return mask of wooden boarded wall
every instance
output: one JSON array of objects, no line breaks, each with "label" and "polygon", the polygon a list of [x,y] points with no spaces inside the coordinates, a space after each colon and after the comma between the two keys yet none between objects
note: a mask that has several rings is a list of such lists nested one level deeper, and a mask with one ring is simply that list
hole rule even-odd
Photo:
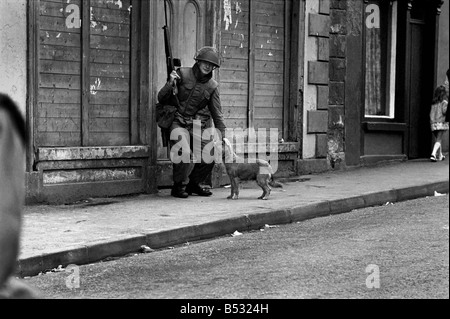
[{"label": "wooden boarded wall", "polygon": [[281,134],[283,130],[284,83],[285,43],[285,1],[270,1],[258,0],[252,5],[254,8],[254,46],[255,53],[254,106],[254,125],[255,129],[262,128],[277,128]]},{"label": "wooden boarded wall", "polygon": [[[131,136],[130,72],[131,34],[131,5],[130,0],[113,1],[109,0],[70,1],[71,8],[67,1],[59,0],[40,1],[39,12],[39,50],[38,72],[39,80],[36,119],[36,143],[38,147],[61,147],[129,145]],[[82,23],[77,27],[71,17],[77,17],[76,13],[77,7]]]},{"label": "wooden boarded wall", "polygon": [[223,64],[220,70],[221,95],[224,112],[228,128],[277,128],[282,138],[286,120],[284,113],[288,106],[285,100],[287,96],[286,90],[289,86],[287,71],[285,64],[287,55],[286,44],[286,28],[289,18],[286,9],[290,2],[283,0],[268,0],[232,1],[224,0],[223,4],[224,16],[221,29],[221,52],[223,59]]},{"label": "wooden boarded wall", "polygon": [[131,34],[130,0],[122,0],[120,7],[115,1],[91,0],[90,62],[89,139],[89,145],[130,145],[130,68]]},{"label": "wooden boarded wall", "polygon": [[[37,102],[38,107],[36,120],[37,132],[35,140],[37,146],[81,146],[81,28],[68,29],[66,25],[65,6],[62,1],[58,2],[50,1],[41,1],[39,11],[39,54],[39,84]],[[72,3],[81,7],[81,0],[77,0]]]},{"label": "wooden boarded wall", "polygon": [[223,60],[220,70],[220,89],[222,105],[227,127],[235,128],[236,127],[247,128],[249,89],[249,18],[249,1],[236,2],[224,1],[224,21],[222,21],[221,38],[221,52]]}]

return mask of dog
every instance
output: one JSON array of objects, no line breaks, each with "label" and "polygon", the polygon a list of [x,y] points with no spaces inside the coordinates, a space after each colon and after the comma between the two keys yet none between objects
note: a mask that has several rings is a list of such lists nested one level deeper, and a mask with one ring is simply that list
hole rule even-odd
[{"label": "dog", "polygon": [[284,187],[279,183],[274,181],[273,176],[273,170],[268,161],[257,159],[255,163],[239,163],[243,162],[233,151],[232,145],[228,139],[224,138],[223,140],[224,144],[223,156],[224,160],[224,164],[228,176],[231,182],[231,194],[228,199],[236,200],[239,199],[239,180],[256,180],[257,184],[262,188],[263,194],[257,199],[267,200],[271,191],[271,187]]}]

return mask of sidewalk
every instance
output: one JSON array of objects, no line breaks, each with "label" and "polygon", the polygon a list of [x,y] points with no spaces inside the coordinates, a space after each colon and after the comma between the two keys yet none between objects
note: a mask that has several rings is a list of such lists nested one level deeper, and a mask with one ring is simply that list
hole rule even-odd
[{"label": "sidewalk", "polygon": [[21,249],[18,266],[20,276],[31,276],[63,265],[92,263],[108,257],[138,252],[143,244],[155,249],[165,248],[198,240],[233,234],[236,230],[241,231],[257,229],[265,225],[285,224],[322,216],[347,212],[355,209],[434,195],[435,191],[442,193],[449,193],[449,160],[432,164],[427,159],[316,175],[301,176],[299,181],[284,182],[284,189],[274,188],[268,201],[256,199],[263,191],[252,182],[245,183],[238,201],[226,200],[231,190],[227,188],[213,189],[214,196],[207,198],[192,196],[185,200],[172,198],[169,190],[161,190],[159,194],[107,199],[91,199],[75,205],[50,206],[44,205],[25,207]]}]

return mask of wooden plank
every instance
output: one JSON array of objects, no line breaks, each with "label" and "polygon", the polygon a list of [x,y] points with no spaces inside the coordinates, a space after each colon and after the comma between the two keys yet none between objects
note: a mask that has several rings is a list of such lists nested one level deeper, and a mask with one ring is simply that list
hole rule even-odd
[{"label": "wooden plank", "polygon": [[[40,2],[39,14],[43,17],[53,17],[66,18],[66,14],[65,10],[68,4],[67,3],[59,2],[41,1]],[[73,4],[81,6],[80,0],[79,0]],[[39,19],[42,20],[44,19]]]},{"label": "wooden plank", "polygon": [[248,48],[246,47],[241,48],[239,47],[225,47],[227,48],[223,48],[221,54],[223,59],[248,59]]},{"label": "wooden plank", "polygon": [[70,0],[71,1],[65,0],[43,0],[41,1],[51,2],[63,4],[73,3],[77,4],[80,3],[78,2],[83,0]]},{"label": "wooden plank", "polygon": [[130,65],[111,64],[91,63],[91,70],[90,75],[94,77],[109,77],[116,78],[129,79],[130,77]]},{"label": "wooden plank", "polygon": [[254,38],[255,34],[256,8],[255,1],[251,1],[249,4],[249,56],[249,72],[248,81],[249,85],[248,89],[248,108],[247,123],[247,127],[252,128],[254,127],[254,113],[255,109],[254,102],[255,78],[255,40]]},{"label": "wooden plank", "polygon": [[[245,95],[241,95],[239,96],[226,96],[223,98],[222,105],[222,111],[224,115],[224,117],[228,118],[232,118],[236,116],[232,115],[236,112],[240,114],[242,113],[243,117],[246,118],[248,114],[243,114],[248,111],[248,97]],[[240,111],[243,110],[245,111]]]},{"label": "wooden plank", "polygon": [[41,88],[58,88],[78,90],[81,88],[81,78],[80,76],[60,74],[48,74],[42,73],[40,77],[39,86]]},{"label": "wooden plank", "polygon": [[140,4],[136,0],[132,0],[132,5],[135,9],[132,12],[131,27],[132,31],[131,36],[131,63],[130,68],[133,75],[130,79],[130,126],[131,124],[130,133],[131,144],[137,144],[139,139],[138,118],[139,90],[139,78],[141,73],[140,66],[139,52],[141,48],[140,44],[141,40],[139,36],[139,30],[141,22],[140,10],[139,9]]},{"label": "wooden plank", "polygon": [[268,26],[272,28],[274,27],[283,28],[284,28],[284,20],[282,16],[274,16],[260,15],[256,15],[255,20],[256,25],[261,26]]},{"label": "wooden plank", "polygon": [[79,132],[81,123],[79,118],[39,118],[37,124],[39,132]]},{"label": "wooden plank", "polygon": [[[139,84],[140,96],[138,110],[137,108],[139,136],[137,141],[133,141],[133,143],[148,145],[150,143],[151,133],[151,127],[157,124],[151,119],[155,118],[154,108],[149,106],[152,102],[150,99],[150,76],[149,74],[154,67],[150,67],[150,5],[148,1],[141,2],[141,8],[140,12],[141,16],[141,23],[139,32],[140,38],[140,48],[139,52],[140,60],[140,80]],[[156,152],[152,149],[150,157],[150,163],[154,163],[155,166],[157,159],[156,156]],[[156,184],[151,187],[156,189]]]},{"label": "wooden plank", "polygon": [[40,60],[64,61],[73,62],[81,62],[81,51],[80,47],[68,47],[64,46],[46,45],[40,45],[39,56]]},{"label": "wooden plank", "polygon": [[129,9],[131,5],[131,0],[119,0],[121,1],[116,0],[110,1],[112,0],[91,0],[91,5],[92,7],[105,8],[115,10],[129,10]]},{"label": "wooden plank", "polygon": [[41,19],[40,28],[41,31],[65,32],[76,33],[80,34],[82,30],[75,28],[71,28],[69,29],[67,25],[67,18],[65,17],[60,17],[46,16],[45,18]]},{"label": "wooden plank", "polygon": [[[258,4],[256,11],[259,14],[270,16],[277,13],[276,12],[284,12],[284,2],[283,0],[265,1],[261,0],[257,0]],[[271,12],[275,11],[275,13]]]},{"label": "wooden plank", "polygon": [[94,24],[96,25],[91,25],[91,34],[95,35],[110,36],[128,38],[130,35],[130,25],[126,24],[119,24],[107,22],[102,22],[104,23]]},{"label": "wooden plank", "polygon": [[124,133],[129,134],[129,127],[130,123],[128,118],[100,118],[90,117],[89,122],[90,132],[105,133]]},{"label": "wooden plank", "polygon": [[129,132],[123,133],[117,133],[111,132],[103,133],[94,132],[90,133],[91,138],[90,143],[93,146],[102,146],[107,145],[122,146],[126,146],[130,144],[130,139]]},{"label": "wooden plank", "polygon": [[222,46],[226,46],[227,45],[227,41],[232,40],[237,40],[241,41],[244,40],[248,42],[249,27],[248,20],[248,16],[246,16],[244,20],[244,18],[240,19],[239,26],[241,26],[237,29],[229,30],[230,31],[222,30],[221,35],[221,42]]},{"label": "wooden plank", "polygon": [[232,128],[247,128],[247,119],[245,118],[239,118],[237,119],[225,119],[226,126]]},{"label": "wooden plank", "polygon": [[229,33],[230,34],[237,33],[248,32],[249,27],[248,22],[248,15],[240,15],[242,16],[236,18],[231,25],[230,25],[228,30],[225,30],[226,24],[223,20],[222,22],[223,26],[222,29],[224,33],[225,34]]},{"label": "wooden plank", "polygon": [[256,72],[274,73],[276,74],[280,73],[283,73],[284,63],[279,61],[267,61],[257,60],[255,63],[255,68]]},{"label": "wooden plank", "polygon": [[126,104],[122,105],[106,105],[93,104],[91,107],[90,112],[90,116],[98,118],[104,117],[113,118],[125,118],[129,117],[129,105]]},{"label": "wooden plank", "polygon": [[267,108],[258,107],[255,111],[255,120],[266,120],[264,119],[271,120],[283,120],[283,106],[276,108],[269,107]]},{"label": "wooden plank", "polygon": [[256,49],[255,52],[255,56],[256,60],[261,61],[284,62],[284,51],[282,50],[276,50],[260,49]]},{"label": "wooden plank", "polygon": [[[290,45],[290,52],[293,60],[289,64],[291,68],[289,97],[290,95],[289,112],[287,118],[289,122],[289,135],[285,138],[290,141],[301,141],[303,134],[303,99],[304,65],[304,55],[305,19],[305,2],[292,1],[292,20],[291,27],[292,33],[290,37],[290,42],[286,42]],[[300,155],[302,145],[303,144],[299,143],[300,149]]]},{"label": "wooden plank", "polygon": [[116,37],[112,37],[100,35],[91,35],[90,40],[90,47],[93,49],[111,50],[118,51],[130,51],[130,42],[129,38]]},{"label": "wooden plank", "polygon": [[255,87],[255,95],[258,96],[283,96],[282,91],[283,93],[283,84],[272,85],[264,84],[256,84]]},{"label": "wooden plank", "polygon": [[120,10],[114,10],[103,8],[96,7],[92,7],[91,13],[91,23],[94,22],[92,25],[105,23],[130,24],[130,13],[127,8],[123,8]]},{"label": "wooden plank", "polygon": [[255,83],[260,84],[275,84],[273,85],[279,84],[283,84],[284,78],[284,74],[282,73],[271,73],[259,72],[255,72]]},{"label": "wooden plank", "polygon": [[229,112],[229,108],[243,108],[247,109],[247,103],[248,99],[247,95],[223,95],[225,96],[221,96],[221,101],[224,114],[226,117],[226,113]]},{"label": "wooden plank", "polygon": [[36,146],[42,146],[63,147],[71,147],[80,146],[81,142],[80,132],[38,132],[36,138]]},{"label": "wooden plank", "polygon": [[130,83],[129,79],[108,77],[91,77],[90,88],[91,86],[91,95],[94,92],[110,91],[111,92],[126,92],[128,95]]},{"label": "wooden plank", "polygon": [[283,27],[272,26],[270,25],[265,26],[261,25],[257,25],[255,29],[255,34],[260,37],[266,37],[273,40],[278,39],[284,39],[285,35],[285,31]]},{"label": "wooden plank", "polygon": [[221,76],[227,79],[227,81],[230,81],[236,83],[245,83],[248,81],[249,73],[249,72],[238,71],[234,70],[230,71],[228,70],[224,70],[222,71],[221,72]]},{"label": "wooden plank", "polygon": [[256,121],[255,119],[254,126],[255,130],[262,129],[278,129],[279,135],[281,138],[282,134],[282,124],[283,126],[282,120],[270,119],[257,119]]},{"label": "wooden plank", "polygon": [[239,71],[245,71],[245,73],[248,69],[248,59],[241,59],[243,60],[237,59],[227,59],[223,61],[221,67],[221,71],[227,70],[228,71],[236,70]]},{"label": "wooden plank", "polygon": [[90,0],[86,0],[82,2],[82,58],[81,75],[82,79],[81,81],[82,85],[81,94],[81,112],[82,116],[81,123],[81,137],[82,135],[81,144],[83,146],[88,146],[90,142],[89,133],[89,113],[90,105],[89,107],[90,87]]},{"label": "wooden plank", "polygon": [[41,118],[46,118],[50,117],[55,118],[81,118],[81,112],[79,104],[45,103],[38,103],[38,113]]},{"label": "wooden plank", "polygon": [[81,63],[79,62],[58,61],[46,60],[41,60],[39,64],[39,69],[40,73],[54,74],[71,75],[80,75],[81,73]]},{"label": "wooden plank", "polygon": [[230,95],[239,94],[244,94],[246,95],[248,91],[248,83],[238,83],[226,81],[221,81],[219,88],[221,92],[220,91],[221,96],[223,95],[232,94]]},{"label": "wooden plank", "polygon": [[81,103],[81,96],[79,90],[57,89],[52,88],[52,89],[45,88],[41,88],[38,92],[37,102],[48,103],[64,104],[68,102],[73,103]]},{"label": "wooden plank", "polygon": [[39,60],[39,32],[40,24],[38,14],[39,16],[40,1],[27,1],[27,28],[28,32],[27,43],[28,48],[27,61],[27,70],[28,74],[27,79],[27,96],[26,113],[28,117],[26,124],[28,133],[29,141],[26,147],[26,172],[32,172],[34,167],[35,157],[34,146],[35,148],[38,133],[37,130],[36,122],[38,115],[37,105],[38,105],[37,99],[38,91],[39,72],[38,68]]},{"label": "wooden plank", "polygon": [[99,91],[95,94],[90,94],[90,103],[93,105],[97,104],[104,105],[129,105],[129,93],[127,92],[119,92],[103,91]]},{"label": "wooden plank", "polygon": [[284,80],[283,78],[284,86],[284,93],[283,91],[284,98],[282,102],[284,107],[281,117],[283,119],[282,134],[285,140],[289,140],[289,130],[290,96],[290,86],[289,86],[291,67],[288,62],[291,61],[290,45],[291,35],[291,21],[290,14],[292,11],[292,4],[289,0],[285,0],[284,16],[285,22],[284,28],[286,33],[283,44],[285,53],[284,58],[284,69],[283,67],[284,75]]},{"label": "wooden plank", "polygon": [[239,37],[235,38],[231,38],[222,40],[222,43],[225,48],[225,50],[228,50],[230,48],[241,49],[248,49],[248,41],[247,41],[245,36],[243,35],[239,35]]},{"label": "wooden plank", "polygon": [[75,47],[79,48],[81,45],[81,39],[79,33],[71,32],[48,31],[40,30],[39,34],[40,34],[39,40],[41,45],[53,45],[69,47]]},{"label": "wooden plank", "polygon": [[271,108],[283,108],[283,103],[284,99],[283,95],[279,96],[255,95],[255,104],[262,108],[266,107]]},{"label": "wooden plank", "polygon": [[91,49],[90,60],[91,64],[97,64],[95,63],[102,64],[110,64],[129,65],[130,63],[130,52],[126,51],[119,51],[103,50]]},{"label": "wooden plank", "polygon": [[256,36],[255,39],[255,47],[260,49],[271,50],[284,51],[284,43],[285,43],[284,39],[279,38],[273,38],[265,36]]}]

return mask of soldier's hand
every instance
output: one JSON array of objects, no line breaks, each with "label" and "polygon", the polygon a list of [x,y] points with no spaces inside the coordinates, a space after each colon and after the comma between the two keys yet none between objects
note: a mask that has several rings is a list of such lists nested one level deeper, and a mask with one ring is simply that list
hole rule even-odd
[{"label": "soldier's hand", "polygon": [[175,70],[170,74],[170,78],[169,82],[171,85],[175,85],[177,80],[180,80],[180,77],[176,71]]}]

